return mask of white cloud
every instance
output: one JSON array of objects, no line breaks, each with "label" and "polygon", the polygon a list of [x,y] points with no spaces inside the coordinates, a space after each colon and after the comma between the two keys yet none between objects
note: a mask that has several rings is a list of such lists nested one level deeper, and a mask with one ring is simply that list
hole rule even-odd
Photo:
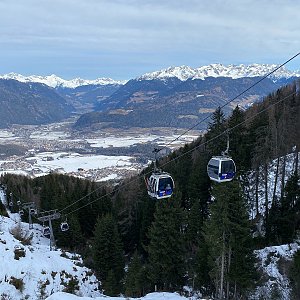
[{"label": "white cloud", "polygon": [[[70,57],[83,57],[86,52],[93,56],[104,55],[112,56],[112,66],[118,61],[123,64],[127,59],[131,63],[133,55],[139,57],[139,62],[146,61],[144,68],[160,66],[187,64],[197,65],[214,62],[235,63],[246,62],[270,62],[279,63],[300,49],[298,13],[300,9],[300,1],[280,0],[271,1],[261,0],[232,1],[184,0],[178,1],[167,0],[163,1],[155,0],[142,1],[134,0],[38,0],[16,1],[2,0],[0,4],[0,37],[1,55],[18,56],[31,60],[30,53],[38,53],[44,59],[54,57],[65,57],[65,64],[77,63]],[[101,68],[100,60],[95,62]],[[128,72],[128,77],[133,76]]]}]

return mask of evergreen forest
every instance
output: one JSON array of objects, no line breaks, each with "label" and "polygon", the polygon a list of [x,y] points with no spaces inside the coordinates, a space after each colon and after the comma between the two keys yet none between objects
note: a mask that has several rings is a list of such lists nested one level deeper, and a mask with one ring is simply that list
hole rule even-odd
[{"label": "evergreen forest", "polygon": [[[40,211],[59,210],[67,220],[70,228],[67,232],[60,232],[60,220],[53,220],[54,233],[58,247],[79,252],[83,257],[86,265],[94,270],[100,280],[105,294],[110,295],[122,294],[128,297],[139,297],[153,291],[175,291],[182,292],[189,290],[214,299],[247,299],[253,288],[259,284],[261,274],[258,272],[254,250],[268,246],[293,243],[300,236],[300,188],[298,155],[300,147],[300,82],[297,81],[274,92],[245,111],[236,106],[227,118],[220,107],[213,114],[206,133],[195,141],[173,152],[167,156],[158,158],[158,166],[172,175],[175,182],[175,193],[169,199],[153,200],[148,196],[144,180],[151,173],[152,165],[137,176],[126,179],[114,187],[104,183],[98,183],[58,174],[51,174],[33,179],[27,177],[8,174],[1,177],[1,183],[6,186],[12,211],[18,212],[18,203],[35,202]],[[230,154],[238,168],[234,181],[223,183],[212,182],[207,175],[207,163],[212,156],[219,155],[226,149],[227,135],[230,141]],[[294,299],[300,299],[300,253],[298,250],[289,269]],[[288,175],[286,170],[288,163],[293,165],[293,171]],[[271,163],[275,176],[270,175]]]}]

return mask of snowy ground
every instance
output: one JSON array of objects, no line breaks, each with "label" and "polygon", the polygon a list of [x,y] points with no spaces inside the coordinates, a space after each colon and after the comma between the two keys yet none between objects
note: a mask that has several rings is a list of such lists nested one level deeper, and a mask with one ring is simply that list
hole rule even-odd
[{"label": "snowy ground", "polygon": [[[28,224],[19,222],[14,214],[11,218],[1,217],[0,224],[0,259],[1,263],[0,274],[0,295],[9,295],[13,300],[26,299],[38,299],[42,294],[49,295],[55,292],[62,291],[65,289],[71,279],[78,280],[79,284],[78,295],[90,296],[94,297],[102,294],[98,289],[99,283],[96,278],[90,270],[82,265],[82,259],[77,254],[65,252],[64,255],[61,250],[49,251],[49,239],[42,236],[42,228],[39,224],[34,224],[34,229],[28,230]],[[19,224],[23,232],[27,234],[33,234],[32,245],[24,245],[9,232]],[[16,260],[15,251],[21,251],[26,255]],[[22,287],[13,286],[16,281],[23,282]]]},{"label": "snowy ground", "polygon": [[267,247],[263,249],[254,251],[259,261],[257,264],[259,270],[265,275],[261,276],[267,280],[261,286],[256,288],[256,290],[251,299],[270,299],[270,300],[274,299],[289,300],[291,289],[290,291],[289,281],[284,271],[284,264],[292,260],[293,256],[300,248],[300,240],[299,243],[296,243],[284,245]]},{"label": "snowy ground", "polygon": [[[181,132],[176,129],[149,129],[133,128],[125,131],[112,129],[105,132],[104,130],[86,133],[74,132],[70,129],[72,122],[64,122],[38,126],[16,126],[9,129],[0,129],[0,145],[15,145],[28,151],[23,155],[5,157],[0,162],[0,174],[11,173],[25,175],[29,176],[33,178],[54,172],[76,176],[95,181],[103,181],[111,179],[119,179],[124,177],[128,177],[144,168],[146,164],[143,154],[138,152],[133,156],[126,156],[126,148],[137,145],[145,144],[152,148],[155,145],[161,147],[166,146],[171,149],[177,148],[193,140],[198,137],[199,132],[195,131],[176,139]],[[104,149],[105,155],[95,154],[95,151],[100,151]],[[114,148],[118,148],[118,156]]]},{"label": "snowy ground", "polygon": [[134,145],[141,144],[149,142],[156,142],[159,146],[163,147],[167,145],[171,148],[176,148],[180,146],[184,145],[184,143],[192,142],[197,136],[193,135],[185,135],[178,140],[179,141],[174,142],[169,145],[168,144],[178,137],[177,135],[173,135],[165,136],[148,134],[150,135],[123,136],[111,136],[99,138],[89,139],[85,139],[91,146],[95,148],[100,147],[104,148],[113,147],[128,147]]},{"label": "snowy ground", "polygon": [[[162,300],[187,300],[187,298],[175,293],[168,293],[164,292],[162,293],[151,293],[143,297],[136,299],[138,298],[134,298],[114,297],[110,297],[103,295],[99,297],[93,298],[84,297],[82,298],[77,296],[64,293],[57,293],[52,295],[45,300],[92,300],[90,299],[99,300],[132,300]],[[193,298],[188,298],[191,299]]]}]

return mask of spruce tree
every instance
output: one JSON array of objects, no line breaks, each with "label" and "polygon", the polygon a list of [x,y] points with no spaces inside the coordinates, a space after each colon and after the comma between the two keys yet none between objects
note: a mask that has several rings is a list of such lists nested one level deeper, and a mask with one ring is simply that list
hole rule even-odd
[{"label": "spruce tree", "polygon": [[136,250],[129,264],[125,279],[125,295],[128,297],[138,297],[142,296],[143,286],[142,277],[143,279],[142,272],[144,271],[141,259],[138,254]]},{"label": "spruce tree", "polygon": [[210,275],[213,280],[216,292],[216,297],[222,299],[226,297],[237,297],[246,295],[247,289],[251,287],[256,274],[254,266],[254,261],[252,249],[252,239],[250,233],[250,226],[247,212],[240,185],[237,181],[220,184],[215,184],[212,191],[214,202],[211,206],[211,215],[206,224],[205,235],[209,253]]},{"label": "spruce tree", "polygon": [[182,286],[184,282],[184,237],[182,231],[183,212],[179,206],[180,197],[174,197],[157,202],[157,208],[154,221],[150,229],[149,235],[150,243],[148,247],[149,261],[149,279],[153,285],[153,288],[155,286],[160,290],[174,290]]},{"label": "spruce tree", "polygon": [[245,121],[245,113],[237,105],[232,114],[228,120],[229,136],[230,146],[229,153],[233,158],[235,162],[238,167],[238,171],[244,171],[250,169],[250,146],[248,143],[248,137],[246,128],[243,122]]},{"label": "spruce tree", "polygon": [[219,135],[225,131],[226,129],[225,116],[223,112],[220,107],[218,107],[211,117],[212,121],[208,123],[208,131],[206,135],[205,136],[206,140],[210,140],[212,141],[208,143],[207,148],[211,154],[212,155],[221,155],[222,151],[226,150],[226,136],[224,135],[219,137]]},{"label": "spruce tree", "polygon": [[287,181],[284,191],[284,195],[281,201],[281,215],[279,220],[280,226],[280,234],[282,243],[288,243],[292,242],[296,235],[297,230],[300,229],[300,218],[299,214],[300,204],[300,195],[299,176],[296,171]]},{"label": "spruce tree", "polygon": [[[92,252],[94,264],[94,267],[101,280],[105,281],[108,279],[109,282],[118,284],[119,292],[121,291],[121,279],[123,278],[124,270],[124,260],[122,246],[117,227],[112,215],[108,214],[98,219],[95,227],[93,243],[92,244]],[[109,273],[110,277],[108,278]]]},{"label": "spruce tree", "polygon": [[112,269],[108,271],[107,277],[103,280],[102,281],[102,287],[104,291],[104,294],[110,296],[116,296],[120,294],[120,284],[119,280],[118,280],[114,270],[113,271]]}]

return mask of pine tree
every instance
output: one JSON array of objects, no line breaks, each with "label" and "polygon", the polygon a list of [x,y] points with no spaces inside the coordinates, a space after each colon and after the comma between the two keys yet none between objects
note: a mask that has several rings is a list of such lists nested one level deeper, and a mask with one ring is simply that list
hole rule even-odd
[{"label": "pine tree", "polygon": [[125,295],[128,297],[138,297],[142,296],[143,289],[142,274],[143,270],[143,266],[141,260],[141,259],[138,255],[137,251],[136,250],[132,258],[128,267],[128,269],[125,280]]},{"label": "pine tree", "polygon": [[223,112],[220,107],[218,107],[211,117],[212,121],[208,124],[208,131],[206,135],[205,136],[206,140],[212,140],[212,142],[208,143],[207,148],[211,154],[212,155],[221,155],[222,151],[226,150],[226,137],[224,136],[217,137],[226,130],[225,116]]},{"label": "pine tree", "polygon": [[149,259],[149,279],[153,285],[156,285],[159,290],[174,290],[179,287],[181,287],[184,282],[184,239],[182,231],[182,219],[183,221],[182,211],[179,206],[180,197],[173,197],[170,198],[157,203],[157,210],[155,214],[155,218],[150,229],[149,235],[150,243],[148,247]]},{"label": "pine tree", "polygon": [[296,231],[300,228],[300,218],[299,214],[300,204],[300,194],[299,177],[296,171],[287,181],[284,192],[284,196],[281,200],[281,215],[279,220],[280,226],[280,234],[282,243],[288,243],[292,242],[296,235]]},{"label": "pine tree", "polygon": [[245,113],[237,105],[228,121],[228,128],[231,129],[229,132],[230,147],[229,152],[230,156],[232,156],[235,162],[238,167],[238,171],[242,171],[249,170],[251,166],[250,165],[250,147],[248,143],[248,139],[247,130],[243,122],[245,121]]},{"label": "pine tree", "polygon": [[93,243],[92,244],[92,250],[94,265],[94,267],[101,280],[106,281],[110,272],[109,282],[114,282],[114,277],[115,279],[120,291],[121,287],[120,283],[124,273],[124,260],[122,246],[117,227],[112,215],[108,214],[98,219],[95,227]]},{"label": "pine tree", "polygon": [[250,233],[250,226],[247,212],[240,187],[237,181],[224,184],[217,184],[213,186],[213,191],[214,202],[211,206],[211,214],[210,218],[206,224],[205,232],[205,236],[208,247],[210,269],[211,267],[210,275],[213,280],[216,292],[216,297],[220,299],[241,296],[246,294],[247,290],[253,282],[255,275],[254,263],[252,249],[252,241]]},{"label": "pine tree", "polygon": [[112,269],[108,271],[107,277],[103,280],[102,285],[104,291],[104,295],[105,294],[109,296],[116,296],[120,294],[120,282],[119,282],[115,273],[115,271],[113,271]]}]

